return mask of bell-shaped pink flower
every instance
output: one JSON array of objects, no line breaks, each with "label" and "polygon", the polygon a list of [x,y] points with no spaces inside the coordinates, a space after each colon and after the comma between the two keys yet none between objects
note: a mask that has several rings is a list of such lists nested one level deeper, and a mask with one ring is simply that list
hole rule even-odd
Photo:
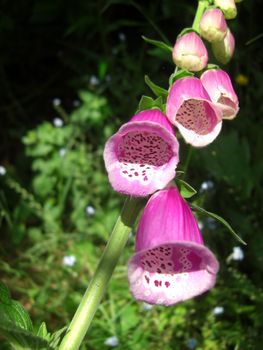
[{"label": "bell-shaped pink flower", "polygon": [[237,10],[235,2],[235,0],[214,0],[214,4],[222,10],[224,14],[226,19],[233,19],[235,18],[237,14]]},{"label": "bell-shaped pink flower", "polygon": [[237,114],[239,109],[239,105],[238,98],[233,88],[231,80],[228,74],[224,71],[220,69],[211,69],[204,72],[200,78],[201,81],[213,102],[218,104],[221,109],[223,113],[223,119],[233,119]]},{"label": "bell-shaped pink flower", "polygon": [[191,71],[199,71],[203,69],[207,64],[208,58],[208,54],[205,46],[201,38],[194,32],[189,33],[185,34],[177,39],[175,45],[173,49],[173,60],[176,65],[181,68]]},{"label": "bell-shaped pink flower", "polygon": [[137,114],[127,123],[122,126],[117,133],[110,138],[105,145],[104,156],[105,165],[108,172],[110,182],[114,190],[121,193],[134,196],[146,196],[156,191],[165,187],[175,176],[175,171],[179,158],[178,151],[179,145],[174,133],[172,126],[163,113],[156,109],[141,112]]},{"label": "bell-shaped pink flower", "polygon": [[234,37],[228,27],[227,33],[225,37],[222,41],[212,43],[212,50],[215,57],[219,62],[223,64],[227,64],[233,56],[235,47],[235,41]]},{"label": "bell-shaped pink flower", "polygon": [[177,80],[172,86],[167,97],[166,112],[167,116],[171,123],[178,127],[179,130],[185,141],[195,147],[202,147],[207,145],[213,141],[218,135],[222,126],[222,112],[211,100],[208,94],[199,79],[194,77],[188,77]]},{"label": "bell-shaped pink flower", "polygon": [[223,13],[220,9],[213,8],[205,11],[201,18],[199,27],[201,36],[210,42],[215,42],[222,41],[226,35],[227,31],[227,25]]},{"label": "bell-shaped pink flower", "polygon": [[145,208],[140,221],[136,238],[136,254],[129,260],[128,267],[128,277],[131,291],[136,299],[152,304],[157,304],[169,306],[196,296],[208,290],[214,286],[219,266],[217,260],[211,251],[205,247],[196,221],[188,205],[178,192],[175,187],[171,187],[154,194],[149,200]]}]

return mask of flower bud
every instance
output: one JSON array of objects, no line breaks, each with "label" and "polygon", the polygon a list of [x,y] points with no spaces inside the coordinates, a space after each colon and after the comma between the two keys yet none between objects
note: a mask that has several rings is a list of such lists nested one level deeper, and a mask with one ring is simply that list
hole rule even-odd
[{"label": "flower bud", "polygon": [[222,10],[224,14],[226,19],[233,19],[236,17],[237,13],[237,9],[235,4],[235,0],[215,0],[214,3],[214,4]]},{"label": "flower bud", "polygon": [[190,32],[177,39],[177,40],[173,49],[173,60],[176,65],[181,68],[191,71],[199,71],[203,69],[207,64],[208,58],[208,54],[205,46],[201,38],[194,32]]},{"label": "flower bud", "polygon": [[226,35],[227,31],[227,26],[223,13],[220,9],[218,9],[212,8],[214,9],[209,9],[205,11],[200,21],[200,32],[201,36],[210,42],[215,42],[222,41]]},{"label": "flower bud", "polygon": [[222,41],[212,43],[212,50],[214,55],[217,60],[223,64],[227,64],[229,62],[233,55],[235,47],[235,41],[234,37],[230,31],[229,28],[225,37]]}]

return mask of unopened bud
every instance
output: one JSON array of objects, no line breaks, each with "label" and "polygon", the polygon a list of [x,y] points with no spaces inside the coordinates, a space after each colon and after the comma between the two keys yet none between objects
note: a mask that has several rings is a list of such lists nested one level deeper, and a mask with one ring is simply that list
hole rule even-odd
[{"label": "unopened bud", "polygon": [[199,71],[203,69],[207,64],[208,58],[208,54],[205,46],[201,38],[194,32],[190,32],[178,38],[173,49],[173,60],[176,65],[181,68],[191,71]]},{"label": "unopened bud", "polygon": [[235,0],[215,0],[214,3],[214,4],[222,10],[226,19],[233,19],[236,17],[237,13],[237,9],[235,4]]},{"label": "unopened bud", "polygon": [[209,9],[205,11],[200,21],[200,32],[201,36],[210,42],[215,42],[222,41],[226,35],[227,31],[227,25],[223,13],[220,9],[218,9],[212,8],[214,9]]},{"label": "unopened bud", "polygon": [[227,64],[229,62],[233,55],[235,47],[235,41],[234,37],[230,31],[229,28],[225,37],[222,41],[212,43],[212,50],[214,55],[217,60],[223,64]]}]

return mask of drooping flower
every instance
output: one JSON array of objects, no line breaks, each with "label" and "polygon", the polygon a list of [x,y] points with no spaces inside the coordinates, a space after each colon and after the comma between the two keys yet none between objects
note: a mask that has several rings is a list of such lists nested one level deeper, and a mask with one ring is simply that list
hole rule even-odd
[{"label": "drooping flower", "polygon": [[214,55],[217,60],[223,64],[227,64],[233,56],[235,47],[235,41],[234,37],[229,29],[228,28],[225,38],[221,41],[212,43],[212,50]]},{"label": "drooping flower", "polygon": [[105,145],[104,156],[105,165],[108,172],[110,182],[113,188],[118,192],[135,196],[145,196],[165,187],[174,177],[177,164],[179,160],[178,151],[179,145],[174,133],[172,126],[163,113],[156,109],[143,111],[137,114],[127,123],[122,126],[117,133],[110,138]]},{"label": "drooping flower", "polygon": [[178,191],[175,187],[170,187],[154,194],[148,202],[145,208],[140,221],[136,238],[136,253],[130,260],[128,266],[128,275],[131,291],[136,299],[152,304],[157,304],[169,306],[196,296],[208,290],[214,286],[219,265],[214,255],[209,249],[205,247],[196,221],[189,207]]},{"label": "drooping flower", "polygon": [[205,11],[201,18],[199,27],[201,36],[210,42],[215,42],[223,40],[226,35],[227,31],[227,25],[223,13],[220,9],[213,8]]},{"label": "drooping flower", "polygon": [[235,4],[235,0],[215,0],[214,3],[214,4],[222,10],[224,14],[226,19],[233,19],[236,17],[237,13],[237,9]]},{"label": "drooping flower", "polygon": [[205,46],[201,38],[194,32],[189,33],[185,34],[177,39],[173,49],[173,60],[176,65],[181,68],[186,69],[190,71],[199,71],[203,69],[207,64],[208,58],[208,54]]},{"label": "drooping flower", "polygon": [[211,69],[203,73],[200,79],[203,85],[208,93],[210,97],[213,102],[218,104],[221,109],[223,113],[223,119],[233,119],[237,115],[239,108],[238,98],[233,88],[231,80],[228,74],[224,71],[220,69]]},{"label": "drooping flower", "polygon": [[171,123],[176,125],[186,142],[196,147],[202,147],[212,142],[218,135],[222,126],[222,112],[211,100],[199,79],[194,77],[187,77],[178,80],[173,84],[169,92],[166,107],[166,114]]}]

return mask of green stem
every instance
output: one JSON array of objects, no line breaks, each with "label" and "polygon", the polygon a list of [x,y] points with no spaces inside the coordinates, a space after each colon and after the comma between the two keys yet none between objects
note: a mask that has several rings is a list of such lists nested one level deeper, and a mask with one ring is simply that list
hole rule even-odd
[{"label": "green stem", "polygon": [[121,214],[118,218],[109,240],[92,279],[73,318],[70,324],[66,334],[61,343],[59,350],[77,350],[79,347],[91,323],[97,309],[106,290],[106,288],[121,254],[126,244],[135,221],[144,203],[143,200],[130,197],[126,199]]},{"label": "green stem", "polygon": [[199,33],[199,24],[202,16],[205,10],[208,6],[209,5],[209,1],[207,0],[199,0],[198,3],[198,5],[195,16],[192,26],[193,29]]}]

